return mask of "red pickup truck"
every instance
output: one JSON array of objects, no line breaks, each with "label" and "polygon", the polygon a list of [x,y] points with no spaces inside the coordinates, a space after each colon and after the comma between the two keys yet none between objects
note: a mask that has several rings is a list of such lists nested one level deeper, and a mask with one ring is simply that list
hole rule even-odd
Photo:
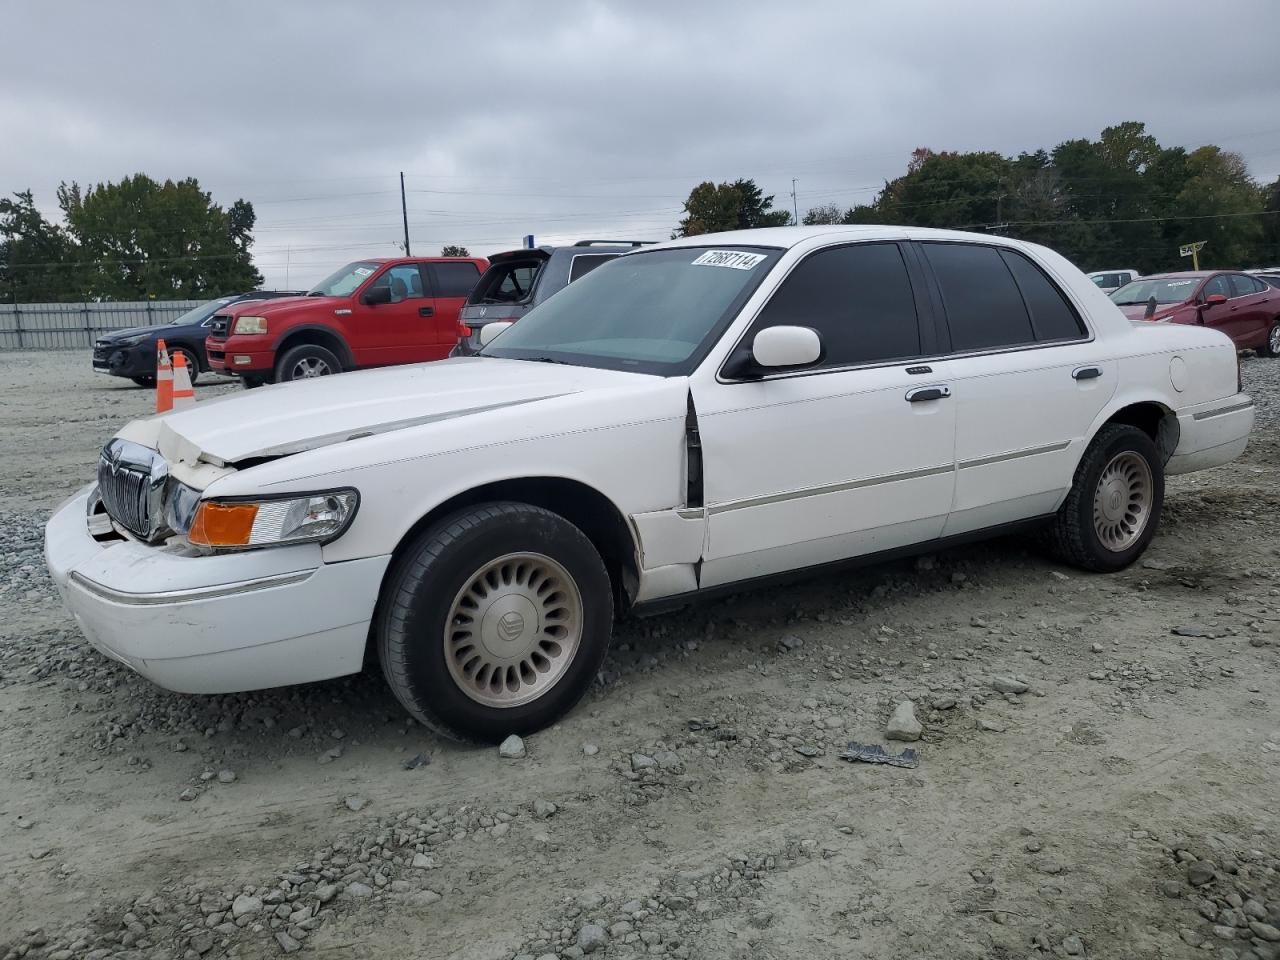
[{"label": "red pickup truck", "polygon": [[242,308],[233,307],[214,315],[206,344],[209,366],[215,371],[239,376],[246,387],[338,373],[352,369],[435,360],[447,357],[459,338],[459,312],[472,288],[488,265],[485,259],[441,258],[366,259],[346,265],[303,296],[247,304]]}]

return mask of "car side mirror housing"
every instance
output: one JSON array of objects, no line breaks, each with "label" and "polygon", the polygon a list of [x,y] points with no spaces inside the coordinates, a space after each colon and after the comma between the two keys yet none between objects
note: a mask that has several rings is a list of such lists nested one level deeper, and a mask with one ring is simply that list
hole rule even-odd
[{"label": "car side mirror housing", "polygon": [[806,366],[818,362],[823,352],[821,339],[817,331],[811,328],[798,326],[773,326],[759,331],[753,339],[751,351],[755,364],[766,369]]},{"label": "car side mirror housing", "polygon": [[760,330],[753,339],[749,350],[740,348],[725,365],[723,371],[726,376],[742,379],[757,378],[773,370],[808,366],[820,362],[825,354],[820,335],[815,329],[799,326],[781,325]]},{"label": "car side mirror housing", "polygon": [[481,347],[486,346],[491,342],[510,326],[512,326],[512,322],[508,321],[496,321],[484,325],[479,331],[479,340]]},{"label": "car side mirror housing", "polygon": [[1206,296],[1204,303],[1205,307],[1214,306],[1227,302],[1228,298],[1222,294],[1215,293]]},{"label": "car side mirror housing", "polygon": [[372,306],[390,303],[392,298],[391,290],[389,285],[379,285],[368,288],[361,296],[361,303]]}]

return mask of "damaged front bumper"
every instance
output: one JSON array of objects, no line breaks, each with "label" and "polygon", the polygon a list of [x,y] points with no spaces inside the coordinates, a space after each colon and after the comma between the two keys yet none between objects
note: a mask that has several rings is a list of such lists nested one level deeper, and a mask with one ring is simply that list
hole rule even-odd
[{"label": "damaged front bumper", "polygon": [[184,693],[225,693],[315,681],[360,671],[377,594],[390,557],[384,556],[325,564],[320,545],[309,544],[215,556],[195,556],[179,548],[148,545],[113,535],[96,537],[90,531],[86,511],[92,485],[81,490],[56,511],[46,526],[45,559],[60,596],[92,646],[161,686]]}]

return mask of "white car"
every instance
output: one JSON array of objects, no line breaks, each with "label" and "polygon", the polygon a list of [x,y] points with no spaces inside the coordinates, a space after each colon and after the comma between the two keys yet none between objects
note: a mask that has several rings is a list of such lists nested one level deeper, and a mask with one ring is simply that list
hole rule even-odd
[{"label": "white car", "polygon": [[1117,270],[1105,270],[1088,274],[1088,278],[1101,290],[1105,293],[1111,293],[1142,276],[1139,271],[1132,269],[1121,269]]},{"label": "white car", "polygon": [[923,229],[857,226],[766,229],[674,240],[609,261],[500,333],[478,356],[280,385],[129,424],[103,450],[96,480],[59,509],[47,526],[46,560],[63,597],[91,644],[166,688],[202,694],[308,682],[358,671],[371,649],[399,700],[417,719],[446,734],[485,742],[547,726],[581,698],[600,668],[617,614],[675,604],[794,570],[931,549],[1030,524],[1046,524],[1058,556],[1087,570],[1115,571],[1136,560],[1156,532],[1166,475],[1225,464],[1244,450],[1254,417],[1229,339],[1196,326],[1133,324],[1077,269],[1050,249],[1002,238]]}]

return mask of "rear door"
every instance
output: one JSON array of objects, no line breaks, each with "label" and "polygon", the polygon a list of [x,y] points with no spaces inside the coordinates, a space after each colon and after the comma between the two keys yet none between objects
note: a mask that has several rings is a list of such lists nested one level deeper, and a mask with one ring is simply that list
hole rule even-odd
[{"label": "rear door", "polygon": [[1233,315],[1231,335],[1239,347],[1262,347],[1275,311],[1272,307],[1272,288],[1261,281],[1244,274],[1230,274],[1229,281],[1235,296],[1229,304],[1229,313]]},{"label": "rear door", "polygon": [[458,341],[461,311],[481,276],[480,270],[475,262],[467,260],[431,262],[425,265],[435,299],[435,313],[433,325],[433,359],[444,358]]},{"label": "rear door", "polygon": [[1054,510],[1071,481],[1089,429],[1117,387],[1117,363],[1091,338],[1078,309],[1042,266],[1015,249],[966,243],[922,242],[918,248],[935,282],[932,290],[947,321],[938,336],[949,343],[950,380],[956,411],[956,496],[944,533],[949,536],[1045,514]]}]

